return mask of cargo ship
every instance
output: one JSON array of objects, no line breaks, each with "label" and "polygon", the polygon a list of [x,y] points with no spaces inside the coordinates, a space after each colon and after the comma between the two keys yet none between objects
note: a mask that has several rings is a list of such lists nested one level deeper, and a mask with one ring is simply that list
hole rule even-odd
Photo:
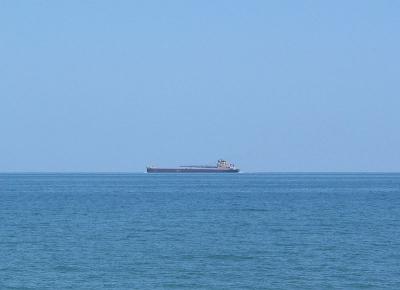
[{"label": "cargo ship", "polygon": [[231,164],[226,161],[222,159],[221,159],[217,162],[216,166],[210,166],[202,165],[198,166],[194,165],[190,166],[182,166],[174,168],[168,168],[152,167],[154,166],[147,167],[147,173],[237,173],[241,170],[237,169],[234,164]]}]

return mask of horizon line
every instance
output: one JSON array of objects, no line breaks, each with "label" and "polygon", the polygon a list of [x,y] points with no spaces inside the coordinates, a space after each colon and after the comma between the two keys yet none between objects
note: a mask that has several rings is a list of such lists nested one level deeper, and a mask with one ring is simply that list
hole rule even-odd
[{"label": "horizon line", "polygon": [[[399,174],[400,171],[242,171],[237,174],[389,174],[387,173],[394,174]],[[145,171],[0,171],[0,174],[149,174]],[[179,174],[192,174],[190,173],[176,173]],[[200,173],[201,174],[215,174],[213,173]],[[166,175],[170,175],[172,173],[165,173]],[[192,173],[198,175],[198,173]]]}]

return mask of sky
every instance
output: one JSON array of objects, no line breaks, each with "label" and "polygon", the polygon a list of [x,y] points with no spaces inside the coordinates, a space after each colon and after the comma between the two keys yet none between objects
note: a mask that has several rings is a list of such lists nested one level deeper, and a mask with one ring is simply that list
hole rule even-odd
[{"label": "sky", "polygon": [[146,165],[212,164],[219,158],[228,159],[246,172],[262,171],[267,172],[400,171],[400,1],[231,1],[173,1],[87,1],[30,1],[0,0],[0,172],[89,172],[144,172]]}]

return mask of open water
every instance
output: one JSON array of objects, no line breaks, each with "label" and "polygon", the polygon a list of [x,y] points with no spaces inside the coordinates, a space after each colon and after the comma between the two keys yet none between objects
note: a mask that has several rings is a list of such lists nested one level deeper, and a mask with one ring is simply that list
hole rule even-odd
[{"label": "open water", "polygon": [[400,289],[400,174],[234,174],[219,175],[207,174],[183,175],[166,174],[0,174],[0,289]]}]

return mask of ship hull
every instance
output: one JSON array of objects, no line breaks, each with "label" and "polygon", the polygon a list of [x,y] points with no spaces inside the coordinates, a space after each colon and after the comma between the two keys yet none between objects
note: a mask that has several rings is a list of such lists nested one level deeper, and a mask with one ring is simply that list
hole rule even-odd
[{"label": "ship hull", "polygon": [[214,168],[160,168],[148,167],[147,169],[147,173],[238,173],[239,169],[228,168],[224,169]]}]

